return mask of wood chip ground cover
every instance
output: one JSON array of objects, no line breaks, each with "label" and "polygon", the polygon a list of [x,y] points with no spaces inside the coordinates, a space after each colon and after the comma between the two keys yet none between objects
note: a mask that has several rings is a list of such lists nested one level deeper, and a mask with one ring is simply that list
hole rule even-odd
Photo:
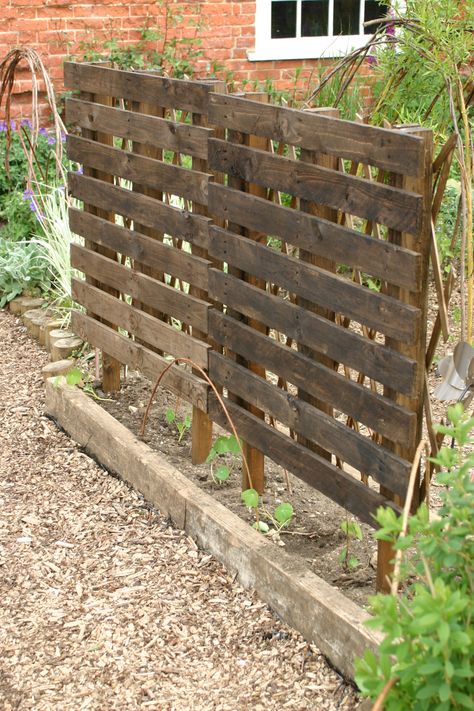
[{"label": "wood chip ground cover", "polygon": [[356,709],[357,695],[301,636],[281,623],[255,595],[239,587],[213,558],[201,550],[184,534],[169,526],[143,499],[97,465],[43,415],[43,387],[40,370],[47,361],[46,353],[30,340],[19,320],[0,310],[0,430],[0,708],[10,710],[154,709],[158,711],[267,709]]}]

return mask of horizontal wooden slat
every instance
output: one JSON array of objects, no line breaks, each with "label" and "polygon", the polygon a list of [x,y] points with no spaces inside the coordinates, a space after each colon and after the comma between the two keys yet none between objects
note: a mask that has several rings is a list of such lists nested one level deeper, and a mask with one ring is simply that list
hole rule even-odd
[{"label": "horizontal wooden slat", "polygon": [[222,185],[210,183],[208,199],[209,214],[226,219],[230,222],[272,236],[279,237],[286,242],[315,254],[345,265],[386,281],[391,284],[404,287],[415,292],[420,289],[421,256],[417,253],[396,245],[341,226],[322,218],[279,205],[272,202]]},{"label": "horizontal wooden slat", "polygon": [[[226,406],[240,436],[252,446],[265,453],[268,457],[311,485],[371,526],[376,527],[374,516],[379,506],[388,506],[400,514],[399,508],[371,489],[301,445],[293,441],[287,436],[268,425],[258,418],[226,399]],[[222,412],[221,408],[214,395],[209,393],[209,410],[211,418],[225,428],[229,430],[229,424]]]},{"label": "horizontal wooden slat", "polygon": [[421,228],[422,206],[422,197],[416,194],[330,169],[280,156],[264,151],[231,143],[218,139],[209,139],[209,165],[211,169],[242,178],[246,181],[285,192],[291,195],[333,208],[342,210],[348,214],[371,220],[396,230],[417,234]]},{"label": "horizontal wooden slat", "polygon": [[108,258],[72,243],[71,248],[71,265],[75,268],[105,285],[114,288],[163,313],[168,314],[181,321],[190,325],[207,334],[209,304],[153,279],[153,278],[130,269]]},{"label": "horizontal wooden slat", "polygon": [[[102,323],[74,310],[71,316],[71,327],[74,333],[93,346],[102,350],[122,363],[141,373],[154,382],[168,365],[169,361],[143,346],[120,334]],[[190,372],[179,366],[173,366],[164,377],[162,383],[164,388],[171,391],[202,410],[207,412],[208,385]]]},{"label": "horizontal wooden slat", "polygon": [[68,179],[69,192],[78,199],[89,205],[133,219],[136,223],[184,240],[201,247],[207,248],[208,242],[208,231],[210,222],[208,218],[176,208],[150,197],[118,187],[94,178],[69,172]]},{"label": "horizontal wooden slat", "polygon": [[380,167],[388,171],[408,175],[418,175],[423,167],[423,156],[422,141],[417,137],[405,135],[398,131],[385,129],[333,118],[322,114],[268,105],[234,96],[214,94],[209,97],[209,119],[211,123],[251,135],[265,136],[276,141],[287,143],[310,150]]},{"label": "horizontal wooden slat", "polygon": [[71,230],[75,233],[84,237],[87,241],[107,247],[119,253],[134,259],[141,263],[174,276],[199,288],[207,291],[208,283],[208,267],[210,262],[187,252],[164,244],[160,241],[115,224],[92,214],[71,208],[69,212],[69,222]]},{"label": "horizontal wooden slat", "polygon": [[345,278],[281,253],[244,237],[214,226],[210,228],[209,251],[210,255],[250,274],[275,284],[312,302],[353,319],[400,341],[412,343],[417,339],[421,312],[416,308],[403,303],[392,297],[371,290]]},{"label": "horizontal wooden slat", "polygon": [[171,164],[102,144],[95,141],[75,136],[69,135],[67,141],[68,158],[90,168],[106,172],[133,182],[143,186],[164,191],[203,204],[207,204],[207,190],[209,175]]},{"label": "horizontal wooden slat", "polygon": [[212,129],[166,120],[161,118],[121,109],[109,107],[91,102],[68,98],[66,102],[66,116],[69,124],[75,124],[84,129],[104,132],[148,146],[156,147],[194,156],[203,159],[207,159],[207,139],[212,133]]},{"label": "horizontal wooden slat", "polygon": [[83,281],[72,279],[72,295],[75,301],[83,306],[88,312],[106,320],[112,324],[121,327],[149,345],[153,346],[175,357],[190,359],[202,368],[208,368],[208,345],[151,316]]},{"label": "horizontal wooden slat", "polygon": [[253,363],[257,363],[269,371],[282,377],[287,381],[329,404],[383,435],[391,441],[411,444],[415,435],[416,415],[382,396],[286,346],[281,344],[236,320],[213,309],[209,312],[209,336],[215,341]]},{"label": "horizontal wooden slat", "polygon": [[416,362],[381,344],[366,338],[331,321],[277,296],[274,296],[239,279],[215,269],[209,269],[209,297],[217,302],[231,305],[232,309],[291,337],[297,342],[313,349],[338,363],[342,363],[403,394],[412,394],[415,385],[417,368]]},{"label": "horizontal wooden slat", "polygon": [[345,462],[363,473],[372,475],[374,479],[402,497],[405,496],[411,465],[377,444],[314,407],[272,384],[231,360],[215,352],[209,352],[209,376],[214,383],[222,385],[230,392],[274,417],[281,423],[338,456]]},{"label": "horizontal wooden slat", "polygon": [[213,91],[216,82],[196,82],[188,80],[182,80],[99,66],[69,62],[64,63],[64,83],[66,88],[74,90],[152,104],[162,107],[175,108],[200,114],[207,114],[209,93]]}]

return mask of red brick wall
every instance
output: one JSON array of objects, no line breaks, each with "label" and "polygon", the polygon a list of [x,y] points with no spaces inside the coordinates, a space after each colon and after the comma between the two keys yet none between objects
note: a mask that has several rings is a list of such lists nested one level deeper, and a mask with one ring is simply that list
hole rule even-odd
[{"label": "red brick wall", "polygon": [[[25,45],[35,48],[40,54],[58,94],[62,91],[62,63],[67,56],[82,57],[81,43],[116,37],[125,45],[140,39],[139,29],[147,23],[164,28],[164,3],[135,0],[20,0],[0,0],[0,61],[14,46]],[[194,37],[197,29],[191,25],[190,20],[203,23],[199,33],[204,54],[196,63],[197,76],[202,77],[208,75],[215,61],[224,66],[226,72],[232,72],[237,82],[246,79],[252,82],[272,79],[278,89],[292,88],[295,68],[302,69],[298,86],[304,90],[318,61],[308,60],[249,62],[246,50],[253,49],[255,41],[255,1],[201,0],[187,2],[168,0],[168,7],[184,17],[177,27],[169,29],[169,37]],[[15,85],[15,114],[29,116],[30,86],[29,72],[20,70]],[[48,110],[44,105],[43,112],[46,117]]]}]

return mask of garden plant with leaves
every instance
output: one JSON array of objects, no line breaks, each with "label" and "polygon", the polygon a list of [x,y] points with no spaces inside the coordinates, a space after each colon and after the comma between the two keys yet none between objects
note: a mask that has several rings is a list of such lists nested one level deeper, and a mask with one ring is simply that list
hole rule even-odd
[{"label": "garden plant with leaves", "polygon": [[474,455],[472,451],[474,419],[464,416],[462,404],[449,408],[450,426],[442,427],[440,431],[456,440],[457,448],[443,447],[434,461],[441,468],[437,482],[445,487],[441,495],[442,505],[436,517],[430,521],[428,509],[424,504],[409,519],[406,534],[402,533],[402,519],[390,509],[378,509],[377,518],[380,528],[376,535],[379,539],[389,541],[402,555],[402,564],[399,570],[400,580],[404,587],[400,594],[378,595],[371,599],[371,627],[381,630],[384,636],[378,657],[368,651],[356,664],[356,680],[363,694],[382,703],[385,711],[450,711],[454,709],[474,709],[472,691],[474,687],[474,482]]}]

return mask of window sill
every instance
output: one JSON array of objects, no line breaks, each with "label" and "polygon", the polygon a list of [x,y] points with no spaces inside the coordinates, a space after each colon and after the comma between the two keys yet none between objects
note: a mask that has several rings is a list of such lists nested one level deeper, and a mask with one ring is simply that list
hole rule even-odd
[{"label": "window sill", "polygon": [[338,58],[347,55],[354,49],[360,48],[370,41],[370,35],[345,36],[291,39],[277,40],[271,40],[261,45],[257,44],[256,48],[247,52],[248,61],[273,61]]}]

